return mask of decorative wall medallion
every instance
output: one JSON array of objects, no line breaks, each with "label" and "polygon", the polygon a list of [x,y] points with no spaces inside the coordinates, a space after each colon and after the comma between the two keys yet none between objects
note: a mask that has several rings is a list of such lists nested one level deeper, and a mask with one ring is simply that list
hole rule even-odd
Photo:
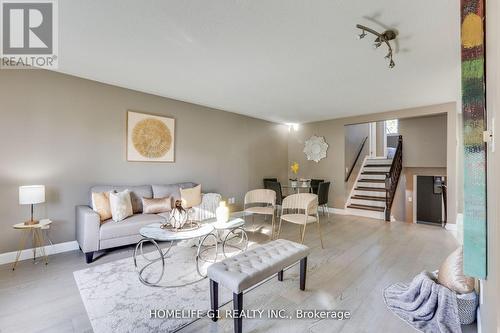
[{"label": "decorative wall medallion", "polygon": [[174,162],[174,156],[175,119],[129,111],[127,114],[127,161],[168,162]]},{"label": "decorative wall medallion", "polygon": [[327,154],[328,145],[325,141],[324,137],[320,137],[313,135],[310,139],[306,140],[304,149],[303,151],[307,157],[308,160],[312,160],[318,163],[321,159],[326,158]]}]

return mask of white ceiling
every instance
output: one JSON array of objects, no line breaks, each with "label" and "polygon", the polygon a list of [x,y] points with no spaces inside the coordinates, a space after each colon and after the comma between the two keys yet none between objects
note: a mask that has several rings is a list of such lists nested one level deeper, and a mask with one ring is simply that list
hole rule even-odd
[{"label": "white ceiling", "polygon": [[[116,0],[59,0],[60,58],[58,71],[98,81],[277,122],[306,122],[456,101],[459,91],[460,56],[459,35],[459,1],[453,0],[301,0],[197,0],[160,1]],[[390,70],[385,59],[385,47],[378,50],[372,48],[371,37],[360,40],[355,39],[357,22],[383,32],[382,24],[395,28],[400,32],[395,57],[396,67]]]}]

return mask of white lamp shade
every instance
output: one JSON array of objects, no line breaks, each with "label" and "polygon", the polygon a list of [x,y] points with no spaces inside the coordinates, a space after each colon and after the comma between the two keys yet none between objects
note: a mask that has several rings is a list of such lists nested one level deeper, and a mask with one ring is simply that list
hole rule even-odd
[{"label": "white lamp shade", "polygon": [[19,204],[23,205],[24,204],[36,204],[45,202],[45,186],[43,185],[32,185],[28,186],[20,186],[19,189]]}]

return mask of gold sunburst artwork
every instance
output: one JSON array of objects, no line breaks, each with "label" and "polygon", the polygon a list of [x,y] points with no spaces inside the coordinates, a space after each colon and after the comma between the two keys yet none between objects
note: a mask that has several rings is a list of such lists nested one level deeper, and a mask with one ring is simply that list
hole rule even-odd
[{"label": "gold sunburst artwork", "polygon": [[174,162],[174,141],[175,121],[171,118],[128,111],[127,116],[127,158],[129,161],[164,162]]}]

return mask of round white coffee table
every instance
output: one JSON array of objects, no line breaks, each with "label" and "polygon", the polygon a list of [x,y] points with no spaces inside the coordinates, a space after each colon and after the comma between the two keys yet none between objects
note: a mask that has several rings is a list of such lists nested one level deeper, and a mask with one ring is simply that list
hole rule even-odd
[{"label": "round white coffee table", "polygon": [[[222,251],[223,255],[227,258],[226,248],[228,247],[237,249],[242,252],[246,250],[248,245],[248,236],[244,228],[245,223],[244,216],[246,216],[242,214],[240,218],[239,215],[233,214],[228,222],[216,222],[212,223],[212,224],[217,232],[217,236],[219,237],[219,240],[222,244]],[[220,236],[219,232],[223,232],[227,230],[227,233],[222,240]],[[231,244],[229,241],[233,239],[239,239],[239,242],[236,244]]]},{"label": "round white coffee table", "polygon": [[[187,284],[165,286],[160,284],[166,268],[165,258],[171,249],[175,242],[198,238],[199,242],[195,258],[195,263],[197,272],[201,279],[187,283],[190,284],[197,282],[206,277],[206,273],[202,273],[200,269],[200,261],[208,261],[201,258],[201,251],[208,239],[213,238],[215,246],[215,257],[213,261],[216,262],[218,249],[217,246],[218,240],[217,235],[212,231],[216,230],[212,224],[201,224],[199,228],[193,230],[183,231],[174,231],[160,228],[161,223],[155,223],[146,226],[140,229],[140,233],[144,238],[137,243],[134,253],[134,264],[137,271],[139,279],[144,285],[151,286],[159,286],[169,288],[183,286]],[[150,281],[142,275],[146,269],[160,260],[162,264],[161,273],[159,277],[156,281]],[[150,243],[154,245],[159,254],[158,258],[151,259],[146,256],[143,251],[143,243]],[[137,261],[137,257],[140,250],[140,255],[148,262],[143,267],[139,267]],[[161,249],[157,242],[169,242],[169,246],[164,250]]]}]

